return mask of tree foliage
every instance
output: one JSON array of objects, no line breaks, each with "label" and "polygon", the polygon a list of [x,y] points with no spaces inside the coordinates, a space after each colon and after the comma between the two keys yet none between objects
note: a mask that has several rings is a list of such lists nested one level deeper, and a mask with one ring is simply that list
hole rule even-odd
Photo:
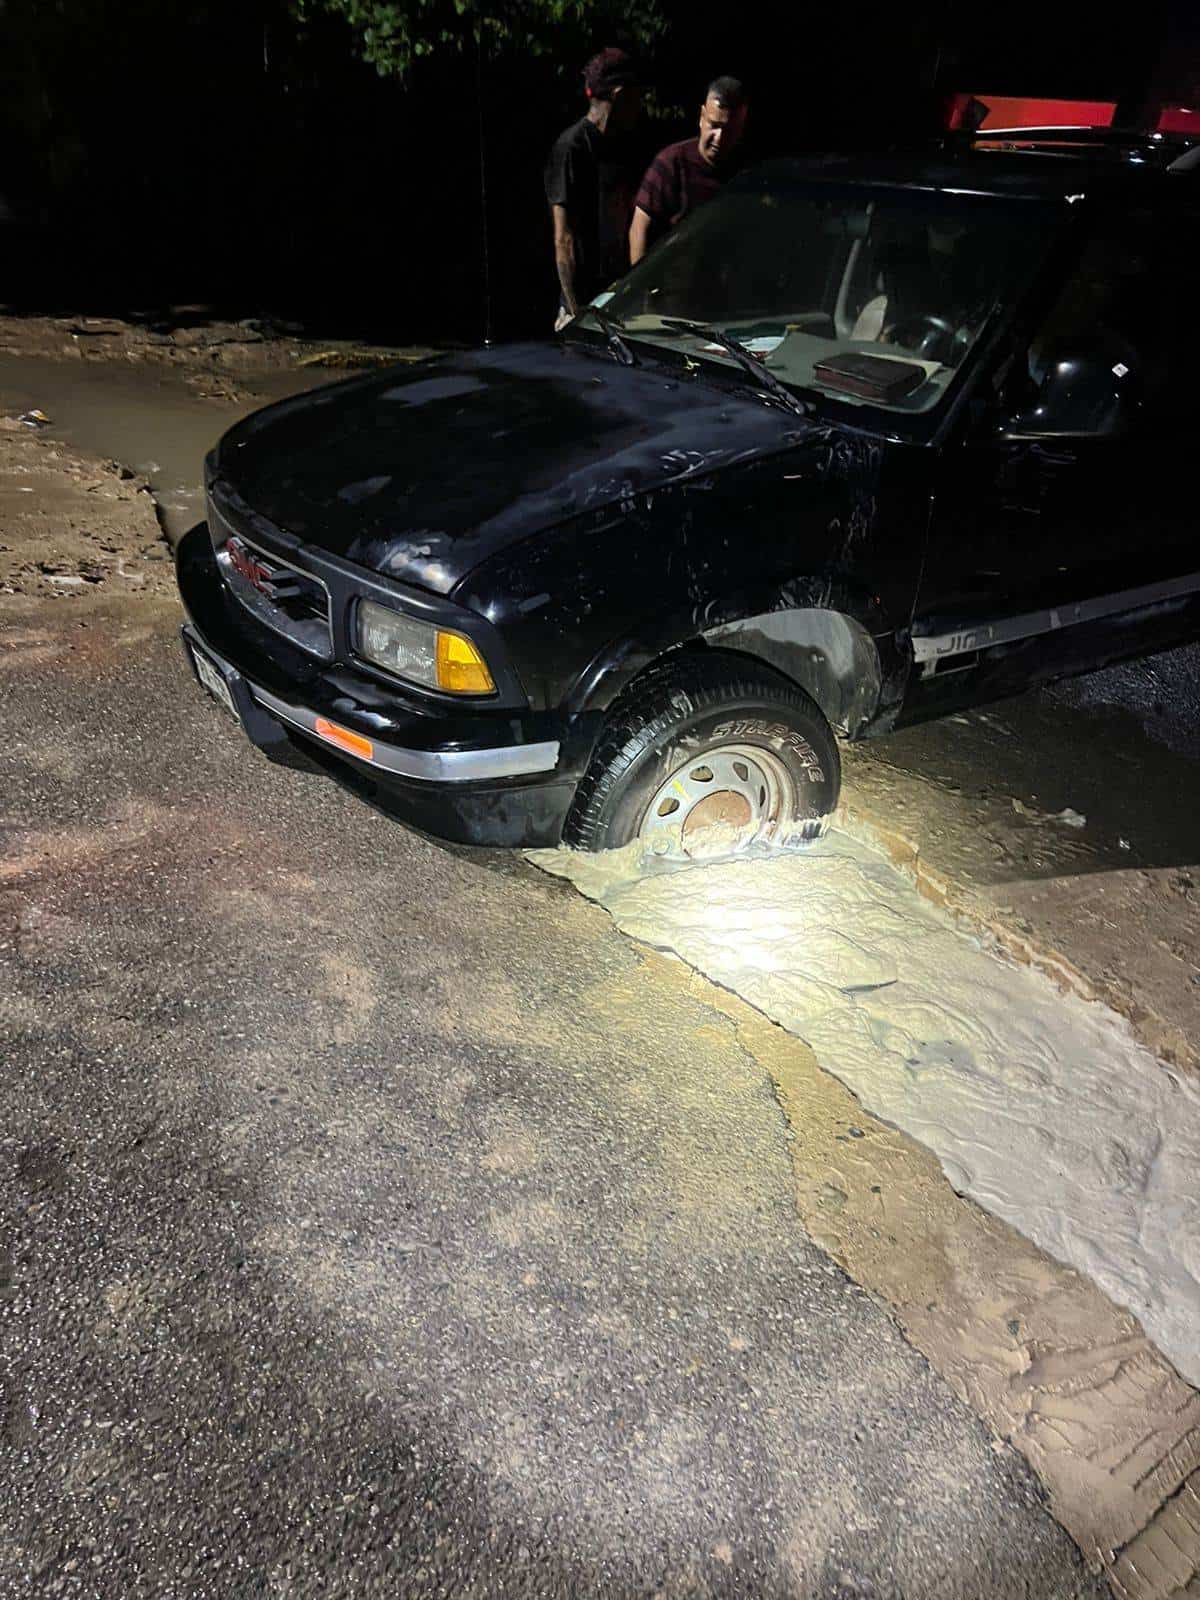
[{"label": "tree foliage", "polygon": [[482,48],[489,53],[513,49],[533,56],[552,52],[573,58],[582,48],[612,41],[646,48],[663,33],[664,21],[658,0],[519,0],[293,0],[301,19],[322,11],[342,18],[349,26],[361,55],[383,76],[403,79],[421,58]]}]

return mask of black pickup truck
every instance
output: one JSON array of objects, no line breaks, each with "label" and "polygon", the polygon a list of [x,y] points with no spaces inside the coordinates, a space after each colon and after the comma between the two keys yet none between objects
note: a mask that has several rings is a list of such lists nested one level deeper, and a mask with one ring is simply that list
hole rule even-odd
[{"label": "black pickup truck", "polygon": [[263,750],[285,759],[299,748],[412,824],[450,840],[501,845],[619,846],[639,834],[654,851],[687,852],[710,823],[781,841],[815,833],[839,797],[838,740],[868,736],[1200,634],[1196,403],[1200,374],[1195,268],[1200,242],[1200,188],[1185,147],[1157,137],[1028,132],[913,156],[787,160],[750,171],[689,219],[551,342],[520,344],[371,373],[265,408],[229,431],[207,462],[207,520],[178,550],[186,649],[197,676]]}]

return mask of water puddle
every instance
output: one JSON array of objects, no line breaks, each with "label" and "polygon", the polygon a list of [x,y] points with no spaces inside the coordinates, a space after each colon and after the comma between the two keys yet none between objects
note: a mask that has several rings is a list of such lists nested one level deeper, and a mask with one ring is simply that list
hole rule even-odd
[{"label": "water puddle", "polygon": [[233,421],[268,402],[345,377],[345,372],[310,368],[261,374],[237,379],[238,400],[228,401],[201,397],[186,383],[184,370],[142,362],[123,368],[112,362],[67,361],[41,356],[4,356],[0,361],[0,414],[19,414],[36,407],[52,419],[43,436],[62,439],[100,457],[119,460],[147,479],[155,496],[168,537],[174,542],[203,516],[202,467],[205,454]]}]

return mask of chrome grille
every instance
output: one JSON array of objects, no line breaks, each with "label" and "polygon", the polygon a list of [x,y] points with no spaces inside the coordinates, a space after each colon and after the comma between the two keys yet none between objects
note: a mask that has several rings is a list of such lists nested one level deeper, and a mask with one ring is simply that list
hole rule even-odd
[{"label": "chrome grille", "polygon": [[321,580],[273,554],[232,528],[210,501],[208,506],[210,531],[220,572],[231,593],[258,620],[318,659],[331,660],[333,653],[329,594]]}]

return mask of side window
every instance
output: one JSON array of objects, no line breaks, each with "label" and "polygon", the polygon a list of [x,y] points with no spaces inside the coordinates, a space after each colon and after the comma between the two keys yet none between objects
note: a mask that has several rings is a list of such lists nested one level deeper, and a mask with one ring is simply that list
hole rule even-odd
[{"label": "side window", "polygon": [[1158,408],[1157,422],[1168,434],[1178,433],[1194,441],[1197,388],[1200,380],[1200,307],[1197,302],[1195,265],[1200,244],[1200,212],[1181,211],[1172,218],[1169,235],[1163,246],[1161,264],[1156,264],[1154,291],[1157,318],[1156,333],[1161,342],[1160,360],[1164,369],[1160,389],[1151,396]]},{"label": "side window", "polygon": [[1025,362],[1022,431],[1097,436],[1128,432],[1148,410],[1160,410],[1172,387],[1174,355],[1187,302],[1178,242],[1169,238],[1159,217],[1133,214],[1087,239],[1072,270],[1029,344]]},{"label": "side window", "polygon": [[1102,345],[1140,365],[1148,347],[1154,345],[1155,316],[1151,274],[1144,235],[1139,239],[1136,229],[1127,234],[1103,233],[1088,238],[1076,265],[1032,341],[1029,354],[1030,375],[1036,379],[1043,377],[1050,355],[1062,346]]}]

